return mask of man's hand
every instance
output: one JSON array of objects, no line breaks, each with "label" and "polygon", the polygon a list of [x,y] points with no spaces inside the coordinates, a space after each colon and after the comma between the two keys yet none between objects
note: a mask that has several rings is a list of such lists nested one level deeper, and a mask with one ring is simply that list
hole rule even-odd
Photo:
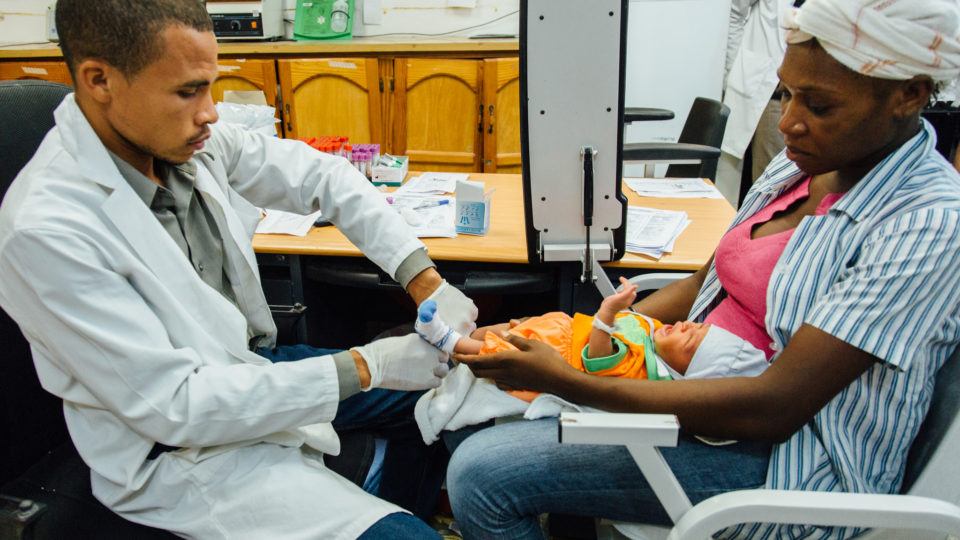
[{"label": "man's hand", "polygon": [[477,377],[493,379],[502,390],[530,390],[548,392],[556,392],[557,385],[568,378],[578,374],[554,348],[540,341],[530,340],[508,333],[503,338],[518,349],[508,350],[486,355],[454,355],[454,360],[467,364]]},{"label": "man's hand", "polygon": [[453,286],[444,280],[428,298],[436,302],[439,316],[448,324],[462,335],[469,336],[476,328],[477,308],[473,301]]},{"label": "man's hand", "polygon": [[361,386],[365,391],[376,387],[397,390],[421,390],[438,387],[443,377],[448,373],[447,356],[415,334],[409,334],[404,336],[381,339],[366,345],[352,349],[352,353],[359,353],[369,372],[369,385],[364,387],[361,375]]}]

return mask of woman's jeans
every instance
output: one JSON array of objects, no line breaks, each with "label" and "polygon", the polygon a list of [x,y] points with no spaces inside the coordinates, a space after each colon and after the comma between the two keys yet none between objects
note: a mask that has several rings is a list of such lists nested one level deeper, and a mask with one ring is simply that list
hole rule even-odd
[{"label": "woman's jeans", "polygon": [[[540,513],[557,513],[608,518],[613,520],[669,525],[671,521],[624,446],[562,445],[558,443],[558,421],[554,418],[534,421],[518,421],[481,430],[465,440],[456,448],[448,468],[447,486],[456,521],[467,539],[543,539],[538,519]],[[742,442],[725,446],[711,446],[681,434],[678,447],[659,449],[693,504],[727,491],[761,487],[765,482],[770,451],[770,444]]]}]

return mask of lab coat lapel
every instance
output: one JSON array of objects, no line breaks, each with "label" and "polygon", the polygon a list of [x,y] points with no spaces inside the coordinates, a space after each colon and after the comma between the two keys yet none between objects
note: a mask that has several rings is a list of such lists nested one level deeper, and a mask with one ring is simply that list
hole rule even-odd
[{"label": "lab coat lapel", "polygon": [[231,283],[237,304],[246,317],[253,335],[272,336],[276,334],[276,328],[261,286],[255,258],[250,239],[235,212],[225,210],[231,207],[224,192],[207,167],[198,167],[195,180],[197,189],[213,216],[223,242],[225,271]]}]

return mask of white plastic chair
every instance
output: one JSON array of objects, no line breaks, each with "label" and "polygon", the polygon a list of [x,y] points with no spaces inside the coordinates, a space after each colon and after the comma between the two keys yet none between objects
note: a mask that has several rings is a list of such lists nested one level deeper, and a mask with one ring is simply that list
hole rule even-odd
[{"label": "white plastic chair", "polygon": [[[929,412],[910,450],[901,494],[888,495],[770,490],[744,490],[717,495],[693,507],[657,447],[676,446],[679,429],[677,418],[672,415],[594,413],[563,413],[560,419],[560,440],[566,444],[625,445],[676,525],[671,528],[637,524],[611,523],[616,530],[601,526],[600,538],[627,538],[684,540],[709,538],[712,534],[728,526],[755,522],[872,528],[860,539],[942,539],[960,536],[960,445],[960,352],[959,348],[939,371]],[[632,279],[643,289],[656,288],[685,275],[653,274]]]}]

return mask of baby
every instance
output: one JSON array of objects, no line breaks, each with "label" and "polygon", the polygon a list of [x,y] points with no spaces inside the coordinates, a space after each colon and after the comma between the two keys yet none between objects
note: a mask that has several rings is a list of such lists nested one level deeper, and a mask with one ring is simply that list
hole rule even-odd
[{"label": "baby", "polygon": [[[745,340],[715,325],[685,321],[670,325],[628,310],[636,299],[637,287],[621,276],[622,289],[604,300],[595,316],[577,314],[573,317],[557,311],[522,321],[479,328],[469,336],[462,336],[443,322],[433,301],[420,304],[415,329],[421,337],[448,353],[485,354],[515,348],[500,336],[506,331],[550,344],[576,369],[595,375],[659,380],[686,377],[704,378],[727,376],[751,376],[760,374],[769,365],[764,353]],[[529,401],[538,395],[531,392],[511,392],[514,396]]]}]

